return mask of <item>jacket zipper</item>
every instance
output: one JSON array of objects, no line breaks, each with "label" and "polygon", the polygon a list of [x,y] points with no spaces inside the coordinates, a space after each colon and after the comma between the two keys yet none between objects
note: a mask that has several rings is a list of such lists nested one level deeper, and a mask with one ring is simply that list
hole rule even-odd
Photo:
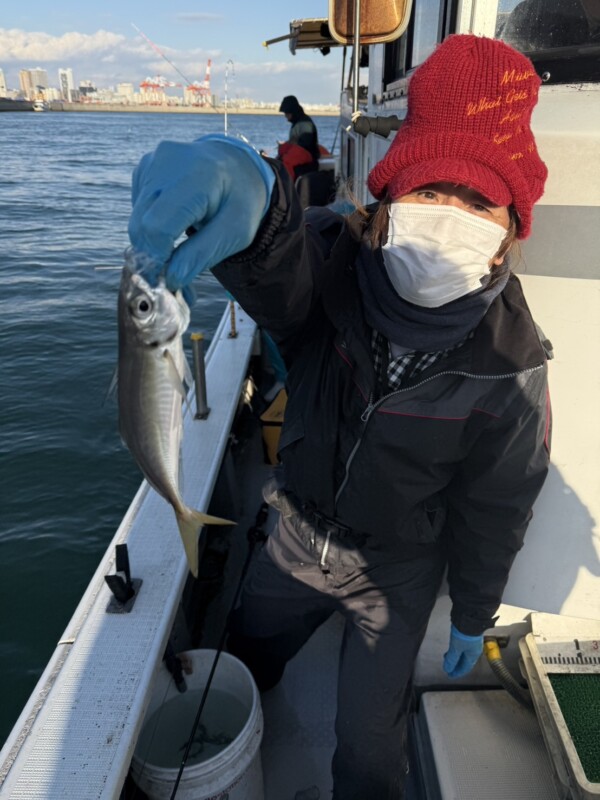
[{"label": "jacket zipper", "polygon": [[344,478],[335,496],[335,507],[349,479],[350,467],[363,440],[367,425],[372,413],[388,399],[404,392],[410,391],[438,378],[447,375],[453,375],[480,380],[496,380],[516,377],[521,374],[531,373],[542,368],[543,364],[535,367],[510,373],[495,375],[479,375],[457,370],[450,370],[438,373],[408,387],[401,388],[388,393],[377,400],[373,401],[373,393],[370,394],[367,406],[361,415],[361,420],[364,424],[362,431],[347,459]]},{"label": "jacket zipper", "polygon": [[361,421],[366,423],[375,409],[387,400],[395,395],[415,389],[442,376],[449,375],[454,375],[479,380],[496,380],[516,377],[521,374],[526,374],[542,368],[543,364],[535,367],[510,373],[495,375],[477,375],[463,371],[455,370],[444,371],[429,377],[422,381],[411,386],[398,389],[385,395],[374,402],[372,392],[366,408],[361,417]]}]

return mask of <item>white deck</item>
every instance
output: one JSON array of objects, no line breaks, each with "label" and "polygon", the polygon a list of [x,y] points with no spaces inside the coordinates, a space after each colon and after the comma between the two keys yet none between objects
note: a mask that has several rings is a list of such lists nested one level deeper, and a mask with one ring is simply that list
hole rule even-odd
[{"label": "white deck", "polygon": [[[143,482],[48,665],[0,755],[0,797],[15,800],[49,800],[69,798],[76,800],[114,799],[119,796],[152,689],[155,671],[163,656],[188,571],[172,508]],[[255,330],[254,322],[238,309],[237,338],[228,338],[228,315],[224,317],[207,354],[208,420],[198,422],[186,414],[183,449],[183,494],[187,504],[206,511],[225,450],[253,345]],[[132,577],[144,580],[133,609],[130,614],[106,614],[106,608],[112,596],[103,578],[114,571],[115,545],[124,542],[128,545]]]},{"label": "white deck", "polygon": [[[143,483],[34,692],[0,754],[0,799],[47,800],[61,798],[114,800],[119,794],[152,690],[155,671],[163,655],[188,570],[171,508]],[[500,625],[521,624],[531,609],[582,617],[600,619],[600,548],[596,527],[600,512],[597,484],[597,457],[600,435],[597,412],[598,374],[590,360],[598,339],[598,285],[591,281],[530,276],[523,279],[533,314],[555,346],[556,356],[549,369],[555,420],[553,462],[549,478],[539,499],[525,545],[515,563],[500,612]],[[315,634],[286,670],[282,684],[262,697],[266,725],[262,749],[266,800],[281,800],[317,786],[323,799],[331,792],[330,761],[335,746],[334,721],[340,619],[334,618]],[[204,423],[186,417],[183,453],[185,499],[205,511],[211,498],[253,344],[255,325],[243,314],[238,319],[239,337],[229,340],[224,317],[207,357],[208,402],[212,412]],[[448,636],[449,598],[441,593],[417,662],[416,686],[423,687],[447,683],[440,667]],[[103,577],[114,571],[114,545],[127,541],[133,577],[144,581],[132,614],[110,615],[104,612],[111,596]],[[464,683],[489,686],[496,683],[483,659]],[[518,664],[507,662],[514,674],[518,674]]]},{"label": "white deck", "polygon": [[[430,761],[430,771],[426,774],[427,800],[553,800],[561,800],[553,778],[553,771],[535,715],[521,706],[505,692],[493,690],[474,692],[431,692],[423,694],[419,720],[419,731],[426,745],[421,745],[424,752],[430,748],[430,755],[423,754],[423,763]],[[432,780],[434,773],[438,779]]]},{"label": "white deck", "polygon": [[282,680],[275,688],[261,696],[265,727],[261,749],[265,787],[265,800],[294,800],[297,793],[306,791],[316,786],[323,800],[330,798],[332,789],[331,761],[336,745],[334,726],[337,701],[337,668],[343,623],[342,616],[333,615],[310,639],[298,654],[287,666]]}]

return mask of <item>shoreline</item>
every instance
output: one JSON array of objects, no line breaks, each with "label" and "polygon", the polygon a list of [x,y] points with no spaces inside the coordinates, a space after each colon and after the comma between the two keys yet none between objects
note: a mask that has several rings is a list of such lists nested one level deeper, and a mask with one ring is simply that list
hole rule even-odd
[{"label": "shoreline", "polygon": [[[126,105],[102,103],[86,104],[74,104],[52,103],[46,112],[84,113],[89,112],[132,113],[172,113],[225,115],[225,106],[196,107],[188,106],[150,105]],[[253,107],[246,108],[227,108],[227,115],[273,115],[278,116],[282,113],[273,108]],[[325,109],[317,108],[306,105],[305,109],[307,114],[315,116],[339,116],[339,109]]]}]

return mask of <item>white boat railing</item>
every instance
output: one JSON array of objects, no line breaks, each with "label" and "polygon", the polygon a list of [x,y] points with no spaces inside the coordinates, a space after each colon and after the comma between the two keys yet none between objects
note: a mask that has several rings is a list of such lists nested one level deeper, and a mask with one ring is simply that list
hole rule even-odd
[{"label": "white boat railing", "polygon": [[[78,800],[115,799],[122,789],[153,686],[156,670],[162,659],[189,571],[171,507],[143,481],[39,681],[0,753],[0,798],[48,800],[59,798]],[[185,417],[182,451],[183,492],[186,503],[201,510],[207,510],[228,444],[230,430],[238,405],[256,333],[256,325],[244,312],[238,312],[236,337],[230,337],[230,311],[226,310],[206,356],[206,376],[211,412],[203,421],[194,420],[194,401]],[[130,613],[105,613],[112,596],[104,578],[115,569],[115,545],[127,543],[133,578],[144,581]]]}]

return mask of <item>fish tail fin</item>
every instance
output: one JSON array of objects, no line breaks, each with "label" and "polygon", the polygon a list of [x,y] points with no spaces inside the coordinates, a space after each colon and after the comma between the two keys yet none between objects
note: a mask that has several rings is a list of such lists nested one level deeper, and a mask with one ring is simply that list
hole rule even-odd
[{"label": "fish tail fin", "polygon": [[186,508],[185,510],[177,514],[177,520],[179,531],[184,547],[189,567],[194,577],[198,577],[199,545],[199,535],[202,528],[207,525],[234,525],[235,523],[229,520],[218,517],[211,516],[190,508]]}]

